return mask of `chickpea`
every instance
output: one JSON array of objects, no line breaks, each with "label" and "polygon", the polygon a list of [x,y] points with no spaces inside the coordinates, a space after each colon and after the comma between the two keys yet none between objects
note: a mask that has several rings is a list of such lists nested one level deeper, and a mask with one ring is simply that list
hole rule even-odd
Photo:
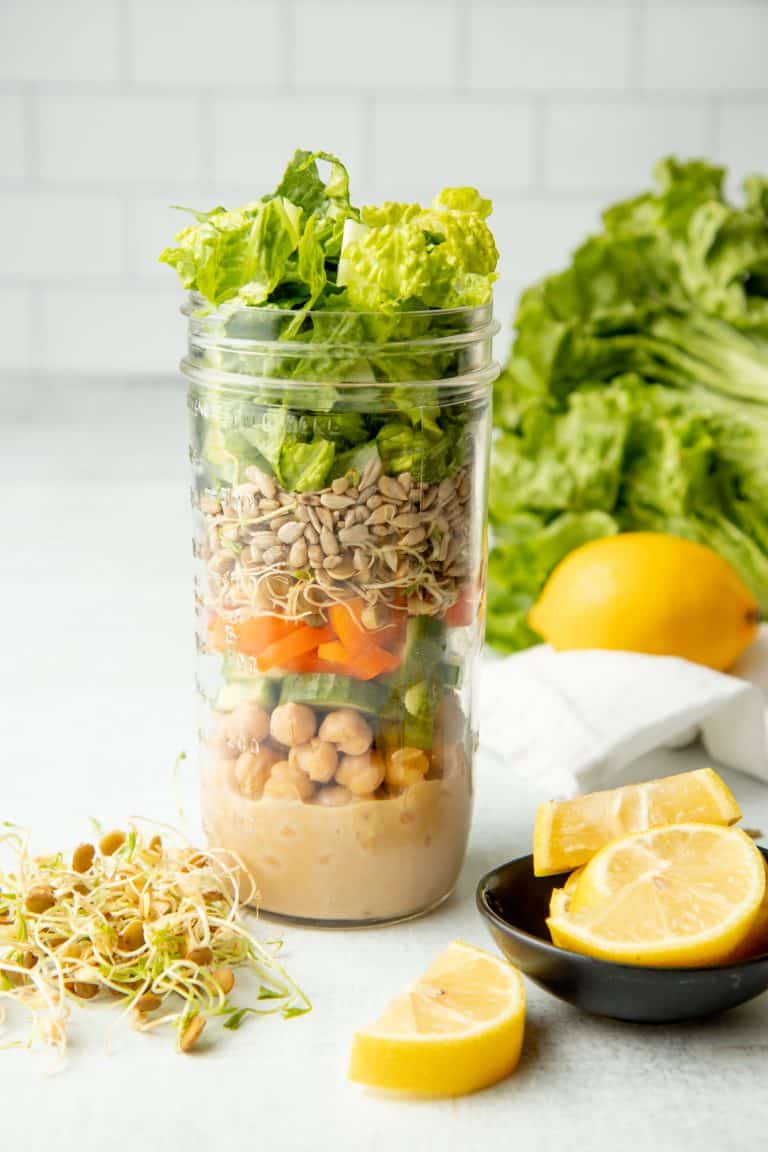
[{"label": "chickpea", "polygon": [[300,801],[309,801],[312,797],[316,788],[305,772],[286,761],[280,761],[273,766],[269,778],[264,787],[263,796],[267,798]]},{"label": "chickpea", "polygon": [[234,769],[237,782],[240,792],[249,797],[258,798],[262,795],[264,786],[269,778],[271,767],[280,760],[280,755],[277,751],[266,744],[262,744],[256,752],[243,752],[237,760]]},{"label": "chickpea", "polygon": [[376,791],[383,781],[385,774],[385,766],[381,757],[374,751],[369,751],[361,755],[348,755],[343,757],[336,774],[337,782],[357,796],[364,796],[369,795]]},{"label": "chickpea", "polygon": [[289,754],[289,763],[305,772],[312,781],[323,783],[327,783],[333,779],[338,765],[338,757],[335,745],[315,737],[307,743],[292,747]]},{"label": "chickpea", "polygon": [[370,749],[373,739],[371,727],[359,713],[351,709],[342,709],[328,714],[322,722],[319,733],[320,739],[336,744],[341,752],[350,756],[361,756]]},{"label": "chickpea", "polygon": [[356,797],[346,788],[336,784],[319,788],[316,793],[315,798],[315,803],[325,806],[333,807],[344,806],[355,801]]},{"label": "chickpea", "polygon": [[270,727],[269,714],[255,702],[246,700],[240,702],[234,710],[221,719],[218,730],[219,739],[224,743],[242,751],[252,748],[268,738]]},{"label": "chickpea", "polygon": [[424,778],[430,767],[428,757],[421,749],[409,747],[403,747],[392,752],[387,758],[386,771],[386,781],[390,788],[397,791],[403,790],[418,783]]},{"label": "chickpea", "polygon": [[288,703],[274,708],[270,722],[270,731],[273,739],[280,744],[290,748],[306,743],[314,737],[317,727],[316,717],[312,709],[304,704]]}]

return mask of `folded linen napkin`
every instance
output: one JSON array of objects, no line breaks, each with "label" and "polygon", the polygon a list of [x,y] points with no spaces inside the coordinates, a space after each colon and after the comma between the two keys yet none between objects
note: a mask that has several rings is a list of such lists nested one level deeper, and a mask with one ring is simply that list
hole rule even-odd
[{"label": "folded linen napkin", "polygon": [[699,733],[708,754],[722,764],[768,783],[768,736],[765,699],[758,685],[677,658],[608,651],[557,652],[543,645],[507,658],[486,657],[482,667],[479,711],[481,747],[550,797],[562,797],[610,786],[614,775],[638,757],[659,747],[687,743]]}]

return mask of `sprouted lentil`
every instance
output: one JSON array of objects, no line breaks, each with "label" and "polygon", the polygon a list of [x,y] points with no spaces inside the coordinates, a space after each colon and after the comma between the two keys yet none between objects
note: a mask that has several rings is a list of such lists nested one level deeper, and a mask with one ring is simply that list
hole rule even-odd
[{"label": "sprouted lentil", "polygon": [[[27,832],[7,824],[0,826],[0,844],[16,858],[12,872],[0,868],[0,997],[25,1007],[31,1020],[30,1045],[36,1038],[64,1050],[71,1005],[105,992],[118,996],[133,1026],[142,1031],[168,1026],[175,1028],[179,1051],[190,1052],[210,1018],[218,1018],[228,1030],[238,1028],[247,1014],[279,1013],[289,1018],[310,1010],[309,1001],[276,960],[279,941],[259,943],[242,918],[240,898],[252,902],[256,892],[239,892],[235,877],[243,866],[229,853],[193,849],[176,830],[143,835],[137,826],[108,833],[96,847],[81,843],[71,855],[31,856]],[[259,985],[253,1004],[235,1005],[228,998],[235,985],[235,969],[243,967],[255,974]],[[5,1015],[0,1003],[0,1024]]]}]

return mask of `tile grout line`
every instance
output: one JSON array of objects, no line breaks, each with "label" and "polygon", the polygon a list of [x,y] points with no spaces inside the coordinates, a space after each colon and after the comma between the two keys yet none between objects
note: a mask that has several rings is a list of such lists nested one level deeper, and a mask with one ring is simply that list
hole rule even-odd
[{"label": "tile grout line", "polygon": [[469,45],[471,25],[469,6],[472,0],[454,0],[454,33],[456,41],[454,47],[455,90],[457,94],[465,94],[468,88],[470,51]]},{"label": "tile grout line", "polygon": [[627,88],[628,92],[639,94],[644,92],[644,87],[646,36],[646,5],[645,0],[635,0],[630,10],[629,29],[630,41],[627,80]]},{"label": "tile grout line", "polygon": [[296,91],[295,66],[295,31],[296,15],[293,0],[278,0],[278,17],[281,39],[281,53],[280,70],[282,74],[283,87],[290,95]]},{"label": "tile grout line", "polygon": [[530,146],[531,178],[530,182],[531,192],[540,193],[548,188],[548,146],[550,126],[550,101],[545,95],[535,96],[531,102],[531,139]]}]

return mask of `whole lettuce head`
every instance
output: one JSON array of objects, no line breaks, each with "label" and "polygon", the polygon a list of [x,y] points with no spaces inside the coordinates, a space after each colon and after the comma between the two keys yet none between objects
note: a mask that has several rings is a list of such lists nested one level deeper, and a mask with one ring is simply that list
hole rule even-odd
[{"label": "whole lettuce head", "polygon": [[490,504],[495,543],[489,562],[489,641],[510,651],[536,641],[526,618],[552,568],[569,551],[597,535],[639,529],[667,532],[709,545],[729,560],[768,611],[768,183],[756,175],[745,182],[743,201],[735,203],[725,195],[724,169],[699,160],[664,159],[655,167],[656,188],[606,209],[601,230],[577,247],[567,267],[528,288],[521,297],[515,322],[517,331],[509,362],[496,387],[494,413],[496,426]]}]

